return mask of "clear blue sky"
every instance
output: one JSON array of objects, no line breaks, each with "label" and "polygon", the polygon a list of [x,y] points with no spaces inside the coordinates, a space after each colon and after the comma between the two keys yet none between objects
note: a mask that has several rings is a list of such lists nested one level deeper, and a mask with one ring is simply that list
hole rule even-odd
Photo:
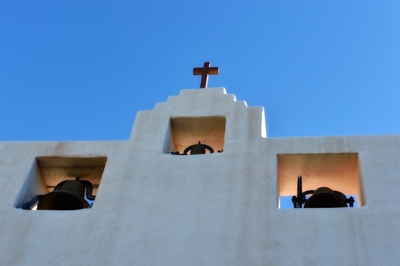
[{"label": "clear blue sky", "polygon": [[391,134],[400,134],[400,1],[191,1],[8,1],[0,1],[0,141],[19,140],[115,140],[128,139],[138,110],[152,109],[156,103],[166,101],[168,96],[178,95],[180,89],[199,88],[200,78],[192,75],[192,68],[202,66],[204,61],[210,61],[212,66],[220,66],[220,76],[211,76],[208,87],[223,87],[250,106],[263,106],[266,112],[268,137]]}]

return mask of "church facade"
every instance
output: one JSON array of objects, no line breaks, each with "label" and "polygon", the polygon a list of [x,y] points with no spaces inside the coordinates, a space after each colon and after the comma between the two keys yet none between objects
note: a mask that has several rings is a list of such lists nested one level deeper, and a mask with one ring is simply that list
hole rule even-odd
[{"label": "church facade", "polygon": [[[400,136],[366,136],[267,138],[263,107],[249,107],[221,88],[210,89],[182,90],[178,96],[169,97],[166,102],[156,104],[153,110],[141,111],[136,116],[130,139],[125,141],[51,142],[0,142],[0,172],[2,211],[0,219],[0,257],[3,265],[261,265],[398,265],[397,251],[400,234],[400,199],[395,193],[400,190]],[[298,195],[298,176],[302,176],[302,191],[326,187],[357,199],[354,207],[330,208],[284,208],[282,202],[284,198]],[[66,182],[78,178],[85,181],[86,198],[83,206],[73,210],[65,210],[60,207],[38,207],[48,193],[59,190]]]}]

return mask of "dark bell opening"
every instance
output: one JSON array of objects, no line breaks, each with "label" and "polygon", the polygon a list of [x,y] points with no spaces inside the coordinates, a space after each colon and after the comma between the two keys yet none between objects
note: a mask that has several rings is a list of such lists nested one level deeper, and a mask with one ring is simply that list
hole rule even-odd
[{"label": "dark bell opening", "polygon": [[306,202],[304,208],[332,208],[343,207],[347,207],[347,205],[344,199],[341,200],[330,195],[319,195],[321,196],[316,195],[314,198],[312,197]]},{"label": "dark bell opening", "polygon": [[65,194],[59,194],[61,195],[57,195],[52,199],[45,204],[43,204],[43,209],[52,210],[76,210],[86,208],[81,200],[78,199],[73,196]]},{"label": "dark bell opening", "polygon": [[196,144],[198,145],[194,145],[191,150],[190,153],[191,155],[200,154],[205,154],[206,152],[206,151],[205,147],[201,144]]},{"label": "dark bell opening", "polygon": [[57,191],[45,195],[39,202],[38,206],[38,210],[76,210],[85,208],[89,207],[87,201],[82,197],[67,192],[61,191]]}]

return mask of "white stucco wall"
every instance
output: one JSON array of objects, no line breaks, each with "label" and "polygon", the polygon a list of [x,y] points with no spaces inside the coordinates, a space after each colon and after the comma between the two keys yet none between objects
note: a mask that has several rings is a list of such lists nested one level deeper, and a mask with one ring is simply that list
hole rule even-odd
[{"label": "white stucco wall", "polygon": [[[400,136],[369,136],[294,138],[265,138],[264,110],[260,107],[250,108],[243,102],[236,102],[235,97],[218,88],[203,90],[182,90],[179,96],[170,97],[167,102],[157,104],[153,110],[138,112],[130,139],[125,141],[61,142],[0,142],[0,196],[1,200],[0,235],[0,259],[3,265],[203,265],[399,265],[397,253],[400,236],[400,198],[395,195],[400,189]],[[325,153],[358,153],[359,173],[364,206],[357,208],[316,209],[278,209],[278,154],[320,154]],[[14,204],[35,163],[35,158],[40,156],[83,157],[107,156],[107,161],[93,208],[74,211],[29,211],[14,208]],[[224,152],[206,155],[182,156],[167,154],[165,150],[169,136],[169,117],[198,117],[203,116],[226,116]]]}]

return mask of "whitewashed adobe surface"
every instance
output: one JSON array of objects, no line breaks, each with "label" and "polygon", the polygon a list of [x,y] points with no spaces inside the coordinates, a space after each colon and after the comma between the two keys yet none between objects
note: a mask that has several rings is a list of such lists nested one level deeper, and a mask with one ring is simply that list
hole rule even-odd
[{"label": "whitewashed adobe surface", "polygon": [[[238,102],[222,88],[201,90],[182,90],[179,96],[170,97],[167,102],[157,104],[153,110],[138,112],[130,139],[125,141],[61,142],[0,142],[0,195],[2,204],[0,222],[0,260],[3,265],[242,265],[399,265],[398,256],[400,233],[400,197],[396,196],[400,188],[400,136],[365,136],[298,138],[266,138],[263,107],[248,108],[245,102]],[[41,178],[36,157],[59,157],[64,158],[108,157],[93,208],[74,211],[28,211],[15,208],[29,189],[23,186],[34,182],[30,179]],[[317,209],[279,209],[279,193],[285,193],[287,178],[296,179],[298,174],[314,178],[313,166],[319,162],[338,173],[345,182],[348,174],[363,206],[355,208]],[[204,134],[210,136],[216,145],[222,145],[223,152],[196,156],[178,156],[167,153],[176,146]],[[201,121],[204,125],[198,136],[193,131],[191,121]],[[351,163],[342,169],[343,156],[351,156]],[[182,118],[201,119],[209,116],[212,120],[178,120]],[[225,129],[219,119],[225,119]],[[175,129],[171,121],[178,121]],[[187,128],[182,121],[189,121]],[[315,185],[322,181],[315,178]],[[331,155],[336,163],[330,163]],[[299,169],[294,177],[293,169]],[[218,125],[213,127],[215,117]]]}]

